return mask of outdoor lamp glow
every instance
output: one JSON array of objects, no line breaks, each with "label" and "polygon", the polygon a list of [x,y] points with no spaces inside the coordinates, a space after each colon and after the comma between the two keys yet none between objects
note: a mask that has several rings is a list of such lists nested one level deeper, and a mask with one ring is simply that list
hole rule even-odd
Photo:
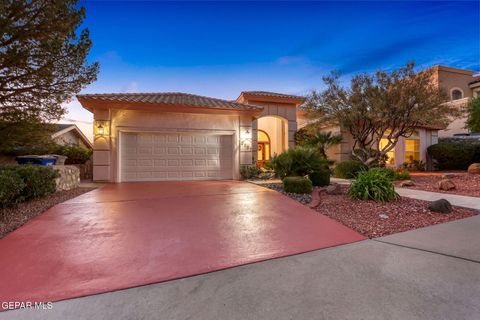
[{"label": "outdoor lamp glow", "polygon": [[105,132],[104,127],[100,124],[99,126],[98,124],[97,130],[97,134],[101,136],[103,136]]}]

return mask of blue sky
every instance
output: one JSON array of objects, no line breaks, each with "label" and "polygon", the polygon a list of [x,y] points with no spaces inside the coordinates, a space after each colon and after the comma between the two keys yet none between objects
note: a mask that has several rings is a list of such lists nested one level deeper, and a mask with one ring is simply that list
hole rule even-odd
[{"label": "blue sky", "polygon": [[[314,88],[322,88],[321,77],[332,70],[340,70],[347,78],[357,73],[374,71],[379,68],[390,69],[404,65],[408,61],[415,59],[420,69],[439,64],[480,71],[480,1],[432,2],[423,1],[293,2],[197,2],[83,1],[87,16],[83,26],[89,29],[94,44],[88,60],[100,62],[100,73],[97,81],[84,89],[82,93],[105,92],[149,92],[178,91],[230,99],[236,98],[241,90],[266,90],[296,94],[303,94]],[[91,114],[80,107],[75,100],[68,104],[69,113],[66,118],[90,122]],[[83,129],[92,127],[78,122]]]}]

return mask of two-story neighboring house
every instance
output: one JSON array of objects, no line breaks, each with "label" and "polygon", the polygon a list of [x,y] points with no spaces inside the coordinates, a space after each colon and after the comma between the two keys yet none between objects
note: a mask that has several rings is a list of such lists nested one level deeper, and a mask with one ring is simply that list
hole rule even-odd
[{"label": "two-story neighboring house", "polygon": [[[480,77],[476,76],[474,71],[467,70],[443,66],[433,66],[434,76],[434,80],[448,93],[450,101],[449,102],[460,108],[464,108],[468,102],[473,97],[480,96]],[[469,133],[469,131],[465,126],[466,116],[454,119],[445,130],[440,130],[438,134],[439,138],[446,137],[451,137],[457,134]]]}]

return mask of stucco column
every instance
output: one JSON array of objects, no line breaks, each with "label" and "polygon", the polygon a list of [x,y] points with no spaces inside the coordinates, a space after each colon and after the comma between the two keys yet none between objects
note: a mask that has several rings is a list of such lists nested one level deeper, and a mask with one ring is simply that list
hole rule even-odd
[{"label": "stucco column", "polygon": [[[109,109],[93,109],[94,119],[94,137],[93,160],[93,181],[111,181],[111,162],[112,160],[110,155],[111,145],[111,122],[110,124],[111,117]],[[99,134],[98,128],[101,124],[104,130],[103,134]]]}]

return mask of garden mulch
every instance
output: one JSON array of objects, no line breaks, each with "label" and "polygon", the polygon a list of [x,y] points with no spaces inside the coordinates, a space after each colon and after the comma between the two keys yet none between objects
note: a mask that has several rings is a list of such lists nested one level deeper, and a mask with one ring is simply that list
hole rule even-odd
[{"label": "garden mulch", "polygon": [[76,197],[84,193],[94,190],[96,188],[90,188],[80,187],[72,190],[58,192],[54,194],[45,197],[34,199],[21,203],[15,207],[9,208],[4,208],[0,209],[0,239],[21,226],[34,217],[59,203]]},{"label": "garden mulch", "polygon": [[447,191],[443,191],[438,189],[437,184],[442,179],[443,173],[411,173],[411,179],[416,185],[407,188],[413,189],[452,194],[480,197],[480,175],[469,174],[464,172],[461,173],[452,173],[453,177],[449,179],[456,185],[456,189]]},{"label": "garden mulch", "polygon": [[[322,191],[321,195],[320,205],[315,209],[318,213],[323,214],[370,238],[374,238],[419,228],[477,215],[480,211],[455,207],[451,213],[447,214],[436,213],[427,209],[429,202],[425,201],[402,197],[398,200],[386,203],[381,203],[373,201],[354,200],[344,194],[342,195],[329,195]],[[308,203],[298,195],[293,196],[283,192],[281,184],[263,185],[272,189],[283,193],[304,204]],[[347,185],[342,187],[344,193],[348,189]]]}]

